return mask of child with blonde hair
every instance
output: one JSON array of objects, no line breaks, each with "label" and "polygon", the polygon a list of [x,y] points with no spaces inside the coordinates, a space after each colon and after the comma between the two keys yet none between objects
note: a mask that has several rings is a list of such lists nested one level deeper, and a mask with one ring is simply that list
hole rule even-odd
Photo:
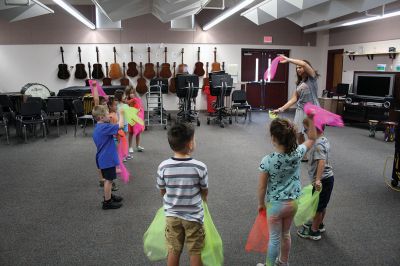
[{"label": "child with blonde hair", "polygon": [[114,135],[118,134],[118,130],[124,128],[123,109],[120,110],[118,124],[111,124],[108,109],[106,106],[98,105],[93,108],[92,113],[93,116],[97,122],[93,134],[93,139],[97,148],[96,157],[96,163],[101,172],[104,179],[104,200],[101,207],[105,210],[110,209],[117,209],[121,207],[122,197],[112,194],[112,188],[113,180],[116,179],[116,168],[120,163],[118,158],[117,149],[114,140]]},{"label": "child with blonde hair", "polygon": [[[128,86],[125,90],[125,102],[131,107],[133,107],[139,110],[138,115],[140,119],[144,120],[144,110],[141,99],[138,95],[135,88],[132,86]],[[133,125],[134,126],[128,125],[129,137],[128,136],[129,145],[129,153],[133,153],[134,151],[132,145],[133,134],[135,136],[136,144],[136,151],[141,152],[145,149],[144,148],[140,146],[140,138],[141,134],[144,130],[144,125],[139,124],[141,123],[137,123]]]}]

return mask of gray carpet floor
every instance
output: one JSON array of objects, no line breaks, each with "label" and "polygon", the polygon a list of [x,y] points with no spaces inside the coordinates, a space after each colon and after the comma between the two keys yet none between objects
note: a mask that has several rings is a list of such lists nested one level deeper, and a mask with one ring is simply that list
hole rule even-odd
[{"label": "gray carpet floor", "polygon": [[[87,137],[80,132],[74,139],[72,126],[58,138],[53,126],[46,142],[41,138],[30,137],[27,145],[21,139],[13,137],[9,146],[5,144],[4,133],[0,138],[0,265],[165,265],[165,262],[153,263],[149,262],[143,252],[142,238],[156,211],[163,203],[155,185],[155,175],[158,163],[172,155],[166,139],[166,131],[159,127],[151,128],[143,134],[144,153],[134,153],[134,159],[125,164],[134,176],[128,184],[119,183],[120,189],[117,194],[124,196],[124,206],[118,210],[105,211],[101,209],[102,191],[98,186],[98,175],[94,159],[95,147],[91,139],[92,127],[89,125]],[[332,157],[335,175],[335,185],[325,222],[327,230],[319,242],[299,238],[292,227],[292,249],[290,255],[290,265],[400,265],[400,194],[386,186],[382,174],[386,158],[394,154],[394,143],[383,142],[383,132],[378,132],[376,138],[369,138],[367,129],[351,127],[339,128],[328,127],[326,133],[332,144]],[[216,226],[223,240],[224,246],[225,265],[254,265],[265,260],[265,255],[245,252],[244,248],[249,231],[257,214],[257,195],[258,165],[263,156],[273,150],[267,131],[269,120],[267,113],[255,113],[251,123],[241,120],[223,129],[215,125],[206,125],[204,116],[201,117],[202,125],[196,128],[197,148],[193,156],[207,164],[209,171],[209,208]],[[186,253],[181,257],[181,265],[189,265]],[[308,182],[303,164],[304,185]]]}]

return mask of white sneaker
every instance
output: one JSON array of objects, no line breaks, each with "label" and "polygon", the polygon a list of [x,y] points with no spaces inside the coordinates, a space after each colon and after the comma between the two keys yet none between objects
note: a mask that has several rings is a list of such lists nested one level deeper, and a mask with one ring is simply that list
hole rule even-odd
[{"label": "white sneaker", "polygon": [[134,153],[134,151],[132,147],[129,148],[129,153]]},{"label": "white sneaker", "polygon": [[140,152],[144,151],[144,148],[140,146],[137,146],[136,149],[136,151]]}]

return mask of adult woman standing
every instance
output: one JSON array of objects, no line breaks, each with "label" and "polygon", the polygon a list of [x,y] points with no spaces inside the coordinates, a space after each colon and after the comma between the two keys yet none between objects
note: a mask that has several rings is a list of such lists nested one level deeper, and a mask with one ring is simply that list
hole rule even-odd
[{"label": "adult woman standing", "polygon": [[[303,120],[307,117],[304,111],[304,105],[309,102],[315,105],[319,106],[317,96],[318,90],[317,79],[319,75],[315,69],[311,65],[307,60],[301,60],[297,59],[289,58],[283,55],[279,55],[282,59],[279,63],[292,63],[296,65],[296,71],[297,77],[296,86],[297,86],[290,100],[285,104],[281,107],[271,112],[275,113],[275,114],[283,112],[289,108],[296,103],[296,110],[294,119],[294,123],[297,127],[297,140],[299,144],[303,143],[305,140],[304,133]],[[306,157],[302,161],[307,161]]]}]

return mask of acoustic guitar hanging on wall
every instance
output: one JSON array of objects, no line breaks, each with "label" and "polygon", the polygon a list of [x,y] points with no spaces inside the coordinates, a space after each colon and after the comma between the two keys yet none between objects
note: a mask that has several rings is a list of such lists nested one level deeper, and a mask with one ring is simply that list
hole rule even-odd
[{"label": "acoustic guitar hanging on wall", "polygon": [[85,69],[85,65],[81,63],[81,49],[78,45],[79,62],[75,67],[75,78],[78,79],[86,79],[87,77],[87,73]]},{"label": "acoustic guitar hanging on wall", "polygon": [[183,56],[184,52],[184,48],[182,48],[181,53],[181,63],[178,67],[178,69],[177,73],[180,74],[186,74],[188,73],[187,70],[188,67],[187,64],[184,64]]},{"label": "acoustic guitar hanging on wall", "polygon": [[126,78],[125,73],[125,68],[126,66],[124,61],[123,63],[123,76],[120,80],[120,81],[121,86],[128,86],[129,84],[129,80],[130,79]]},{"label": "acoustic guitar hanging on wall", "polygon": [[102,71],[102,66],[99,62],[99,52],[98,47],[96,47],[96,51],[97,63],[93,64],[93,68],[92,77],[95,79],[102,79],[104,76],[103,69]]},{"label": "acoustic guitar hanging on wall", "polygon": [[209,82],[209,76],[208,72],[209,62],[206,62],[206,71],[205,78],[203,78],[203,89],[204,91],[205,87],[210,85]]},{"label": "acoustic guitar hanging on wall", "polygon": [[165,47],[164,51],[165,55],[165,59],[164,63],[162,63],[161,67],[160,76],[163,78],[170,78],[172,76],[171,67],[169,63],[167,63],[167,47]]},{"label": "acoustic guitar hanging on wall", "polygon": [[195,64],[194,74],[201,77],[204,76],[205,72],[204,70],[204,66],[202,62],[200,62],[200,47],[198,47],[197,56],[197,60],[198,60]]},{"label": "acoustic guitar hanging on wall", "polygon": [[131,62],[128,63],[128,66],[127,75],[131,77],[134,77],[138,75],[137,65],[133,60],[133,46],[130,47],[131,58]]},{"label": "acoustic guitar hanging on wall", "polygon": [[118,79],[122,77],[121,68],[119,64],[117,63],[116,58],[116,49],[117,48],[113,47],[114,59],[114,64],[113,62],[110,66],[110,70],[109,75],[111,79]]},{"label": "acoustic guitar hanging on wall", "polygon": [[140,71],[140,76],[137,80],[137,82],[136,91],[141,94],[143,94],[147,92],[148,90],[147,83],[146,85],[146,80],[147,79],[143,78],[143,71],[142,73],[143,67],[142,62],[140,62],[140,67],[139,65]]},{"label": "acoustic guitar hanging on wall", "polygon": [[176,93],[176,88],[175,84],[176,78],[176,71],[175,73],[176,66],[176,62],[174,62],[173,65],[173,75],[171,79],[170,78],[169,91],[172,93]]},{"label": "acoustic guitar hanging on wall", "polygon": [[109,71],[108,64],[109,63],[105,62],[106,70],[106,76],[107,77],[103,78],[103,86],[109,86],[113,85],[111,83],[111,78],[109,78],[108,73]]},{"label": "acoustic guitar hanging on wall", "polygon": [[58,75],[57,73],[58,78],[62,79],[64,80],[69,78],[70,77],[70,73],[68,69],[68,65],[66,63],[65,65],[63,53],[64,52],[63,47],[60,47],[60,50],[62,59],[62,63],[58,65]]},{"label": "acoustic guitar hanging on wall", "polygon": [[150,56],[151,50],[150,52],[150,47],[148,47],[148,63],[145,64],[144,78],[145,76],[147,79],[151,79],[155,77],[156,74],[154,68],[154,64],[150,62]]},{"label": "acoustic guitar hanging on wall", "polygon": [[217,49],[215,46],[214,51],[214,62],[212,64],[211,68],[211,72],[217,72],[221,71],[221,67],[220,63],[218,63],[216,59],[217,57]]}]

